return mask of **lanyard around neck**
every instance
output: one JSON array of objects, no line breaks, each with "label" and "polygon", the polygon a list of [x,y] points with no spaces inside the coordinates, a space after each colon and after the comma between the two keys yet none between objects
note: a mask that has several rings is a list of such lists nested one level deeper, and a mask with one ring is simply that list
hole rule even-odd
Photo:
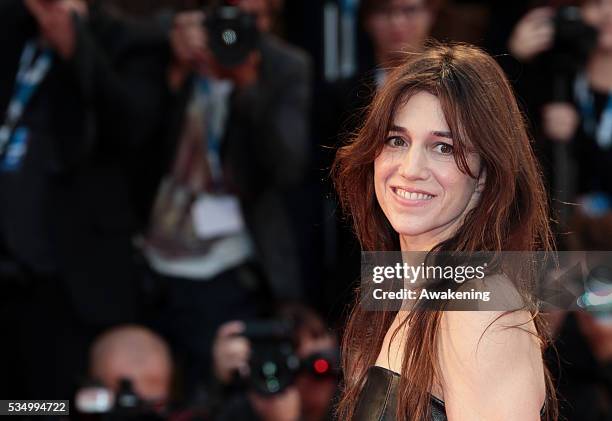
[{"label": "lanyard around neck", "polygon": [[216,189],[221,188],[223,183],[223,175],[221,159],[221,145],[229,114],[229,99],[234,86],[228,81],[203,78],[198,78],[196,85],[197,93],[203,107],[202,112],[202,116],[206,130],[205,137],[206,135],[205,144],[206,156],[211,174],[212,180]]},{"label": "lanyard around neck", "polygon": [[3,155],[11,137],[19,121],[23,115],[25,108],[48,73],[52,64],[53,58],[51,50],[45,48],[36,58],[37,46],[37,42],[31,40],[25,46],[20,59],[19,67],[16,78],[14,93],[7,110],[4,122],[0,128],[0,156]]}]

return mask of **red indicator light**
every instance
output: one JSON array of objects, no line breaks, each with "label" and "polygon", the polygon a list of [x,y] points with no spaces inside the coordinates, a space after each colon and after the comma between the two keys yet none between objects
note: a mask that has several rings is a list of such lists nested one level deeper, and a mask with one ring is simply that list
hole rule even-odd
[{"label": "red indicator light", "polygon": [[317,373],[322,374],[328,371],[329,369],[329,364],[326,360],[322,359],[316,359],[314,363],[314,369]]}]

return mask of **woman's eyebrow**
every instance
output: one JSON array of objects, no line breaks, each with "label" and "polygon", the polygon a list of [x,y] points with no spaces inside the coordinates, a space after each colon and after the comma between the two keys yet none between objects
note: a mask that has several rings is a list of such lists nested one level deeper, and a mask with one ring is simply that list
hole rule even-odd
[{"label": "woman's eyebrow", "polygon": [[452,139],[452,136],[450,132],[446,131],[432,131],[431,134],[438,137],[442,137],[450,139]]},{"label": "woman's eyebrow", "polygon": [[[439,137],[449,138],[447,139],[452,139],[452,134],[448,131],[433,131],[430,133],[434,136]],[[410,131],[404,127],[393,124],[390,128],[390,132],[395,132],[407,134]]]},{"label": "woman's eyebrow", "polygon": [[399,126],[395,124],[394,124],[390,126],[390,131],[393,132],[407,133],[408,131],[407,129],[401,126]]}]

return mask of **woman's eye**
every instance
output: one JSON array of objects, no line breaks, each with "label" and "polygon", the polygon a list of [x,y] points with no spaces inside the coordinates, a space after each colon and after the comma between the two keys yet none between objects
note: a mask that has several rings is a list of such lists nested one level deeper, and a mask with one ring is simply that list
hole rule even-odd
[{"label": "woman's eye", "polygon": [[387,145],[394,147],[401,147],[406,146],[406,141],[402,138],[398,136],[392,136],[394,137],[389,137],[386,142]]},{"label": "woman's eye", "polygon": [[444,155],[452,155],[453,153],[453,146],[447,143],[446,143],[441,142],[436,144],[434,150]]}]

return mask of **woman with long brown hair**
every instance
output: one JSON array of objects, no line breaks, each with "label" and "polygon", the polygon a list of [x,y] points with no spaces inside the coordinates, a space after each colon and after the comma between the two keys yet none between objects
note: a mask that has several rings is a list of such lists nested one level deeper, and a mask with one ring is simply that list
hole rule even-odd
[{"label": "woman with long brown hair", "polygon": [[[363,125],[350,142],[339,150],[333,169],[335,183],[346,212],[352,216],[355,231],[364,251],[488,252],[553,250],[554,246],[548,222],[547,197],[519,108],[504,74],[492,58],[474,46],[458,45],[432,45],[422,53],[407,55],[403,63],[393,70],[375,97]],[[527,305],[515,311],[459,311],[421,310],[368,311],[361,303],[356,303],[343,336],[344,389],[338,410],[339,420],[529,420],[557,418],[553,387],[541,355],[547,341],[536,307]]]}]

